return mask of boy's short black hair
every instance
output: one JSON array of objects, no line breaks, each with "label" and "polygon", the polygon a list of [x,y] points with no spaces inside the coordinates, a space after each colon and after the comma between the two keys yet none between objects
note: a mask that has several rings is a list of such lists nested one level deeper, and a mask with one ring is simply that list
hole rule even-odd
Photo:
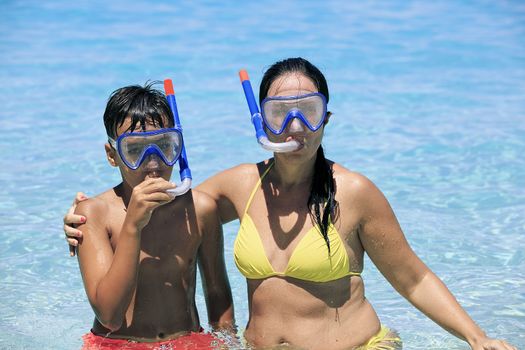
[{"label": "boy's short black hair", "polygon": [[110,96],[103,117],[107,135],[115,140],[116,136],[116,131],[124,122],[127,118],[131,118],[131,122],[130,133],[138,128],[138,123],[144,131],[147,123],[150,123],[161,128],[170,127],[175,125],[172,113],[163,92],[153,88],[153,85],[161,83],[157,81],[148,82],[143,86],[133,85],[120,88],[114,91]]}]

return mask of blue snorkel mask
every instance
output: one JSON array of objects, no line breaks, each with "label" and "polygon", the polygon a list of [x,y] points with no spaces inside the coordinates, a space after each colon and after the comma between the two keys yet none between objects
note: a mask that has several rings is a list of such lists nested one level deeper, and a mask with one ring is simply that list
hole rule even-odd
[{"label": "blue snorkel mask", "polygon": [[121,159],[126,166],[132,170],[136,170],[148,159],[152,156],[156,156],[168,166],[173,166],[178,160],[180,172],[179,172],[182,183],[175,188],[167,191],[176,196],[182,195],[190,189],[192,176],[188,163],[183,140],[182,131],[175,98],[172,81],[166,78],[164,85],[167,100],[174,118],[175,126],[172,128],[165,128],[153,131],[124,133],[115,140],[111,138],[108,139],[112,147],[117,150]]},{"label": "blue snorkel mask", "polygon": [[117,150],[121,159],[126,166],[132,170],[136,170],[151,156],[155,155],[168,166],[173,166],[179,158],[182,150],[183,143],[182,130],[176,128],[166,128],[152,131],[138,132],[131,132],[122,134],[115,140],[111,138],[108,139],[112,147]]},{"label": "blue snorkel mask", "polygon": [[300,148],[300,144],[296,140],[292,140],[282,143],[276,143],[269,141],[264,129],[264,126],[274,134],[279,135],[286,129],[287,125],[297,118],[313,132],[317,131],[324,123],[327,113],[327,105],[325,96],[320,93],[313,93],[297,96],[277,96],[265,98],[261,103],[262,115],[259,111],[247,73],[244,69],[239,72],[241,81],[250,112],[252,116],[252,120],[256,133],[256,138],[263,148],[275,152],[289,152],[294,151]]},{"label": "blue snorkel mask", "polygon": [[265,125],[274,135],[280,135],[286,129],[287,125],[295,119],[298,119],[313,132],[317,131],[324,123],[327,113],[327,105],[325,96],[317,92],[315,93],[310,93],[297,96],[277,96],[265,98],[261,103],[262,116]]}]

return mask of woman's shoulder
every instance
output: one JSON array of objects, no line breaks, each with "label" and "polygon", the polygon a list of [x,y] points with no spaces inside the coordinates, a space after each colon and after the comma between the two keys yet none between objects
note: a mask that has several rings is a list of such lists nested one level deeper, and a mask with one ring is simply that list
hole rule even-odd
[{"label": "woman's shoulder", "polygon": [[354,198],[359,198],[366,197],[374,193],[380,192],[376,185],[367,177],[359,172],[348,169],[340,164],[334,162],[332,167],[337,191],[340,196],[344,197],[348,196]]},{"label": "woman's shoulder", "polygon": [[228,175],[244,176],[254,174],[257,170],[257,164],[253,163],[242,163],[235,166],[225,170],[221,172],[224,173],[228,173]]},{"label": "woman's shoulder", "polygon": [[257,163],[242,163],[238,165],[228,169],[224,170],[224,172],[229,172],[230,174],[234,174],[238,176],[247,176],[254,175],[259,176],[261,172],[268,168],[273,162],[273,159],[268,159]]},{"label": "woman's shoulder", "polygon": [[359,188],[367,185],[372,183],[370,179],[361,173],[349,169],[338,163],[333,162],[332,166],[334,177],[337,182],[344,182],[345,185],[353,186]]},{"label": "woman's shoulder", "polygon": [[[242,163],[233,167],[223,170],[214,175],[208,179],[204,181],[203,185],[210,182],[221,182],[226,181],[229,183],[242,182],[248,178],[253,177],[258,177],[262,168],[267,168],[270,164],[270,160],[266,160],[259,163]],[[200,185],[196,188],[199,189]]]},{"label": "woman's shoulder", "polygon": [[249,163],[243,163],[222,171],[205,180],[205,181],[197,186],[196,189],[206,193],[216,200],[219,200],[222,196],[232,201],[241,193],[243,193],[249,186],[253,186],[254,181],[259,177],[261,169],[259,168],[262,166],[267,168],[269,165],[269,161],[265,161],[257,164]]}]

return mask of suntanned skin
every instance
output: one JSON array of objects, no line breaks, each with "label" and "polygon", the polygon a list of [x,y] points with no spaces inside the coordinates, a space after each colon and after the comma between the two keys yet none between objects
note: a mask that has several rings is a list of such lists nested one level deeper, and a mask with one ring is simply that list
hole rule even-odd
[{"label": "suntanned skin", "polygon": [[[91,218],[78,228],[85,234],[78,247],[78,258],[87,295],[96,316],[92,330],[95,334],[118,338],[134,339],[144,341],[156,341],[174,338],[188,331],[199,331],[200,324],[195,302],[196,266],[199,262],[207,301],[209,321],[214,327],[231,327],[233,322],[233,303],[224,263],[222,229],[215,201],[206,194],[194,190],[174,199],[165,190],[176,187],[168,181],[172,170],[157,159],[148,159],[137,171],[132,171],[123,165],[113,149],[107,143],[106,150],[110,164],[120,167],[124,182],[94,198],[79,203],[75,213]],[[119,135],[130,127],[125,123],[118,130]]]},{"label": "suntanned skin", "polygon": [[[466,313],[441,281],[412,251],[388,202],[379,189],[368,179],[337,164],[333,164],[338,210],[333,222],[344,243],[349,258],[351,271],[362,271],[365,252],[394,288],[421,311],[445,329],[468,342],[473,350],[517,349],[503,341],[488,338]],[[263,348],[289,344],[295,348],[312,349],[349,349],[363,344],[380,330],[380,323],[376,313],[366,299],[363,280],[356,276],[323,283],[308,282],[290,278],[273,277],[257,280],[247,280],[250,317],[244,336],[254,347]],[[295,138],[303,147],[291,153],[274,154],[274,158],[257,164],[243,164],[215,175],[196,188],[208,194],[216,201],[222,223],[242,218],[250,194],[262,174],[273,161],[274,165],[262,182],[262,189],[257,192],[248,211],[259,233],[267,258],[275,271],[284,271],[296,246],[313,225],[307,206],[317,150],[323,137],[323,128],[313,133],[295,118],[280,136],[270,135],[271,141],[279,142]],[[313,82],[301,74],[284,74],[272,83],[267,96],[294,96],[318,91]],[[64,226],[70,243],[75,244],[73,237],[81,236],[80,231]],[[78,222],[79,218],[66,215],[65,222]]]},{"label": "suntanned skin", "polygon": [[[337,164],[332,164],[336,188],[336,199],[339,205],[334,224],[344,243],[350,262],[350,271],[362,272],[364,251],[397,291],[424,313],[445,329],[468,342],[473,349],[515,349],[505,342],[489,339],[465,312],[445,286],[412,251],[388,202],[378,188],[368,179]],[[377,315],[365,297],[363,279],[354,276],[324,283],[307,282],[291,278],[271,277],[259,280],[247,280],[250,317],[244,336],[255,347],[267,347],[286,343],[304,349],[349,349],[363,344],[380,330],[380,323]],[[322,140],[323,128],[313,133],[294,119],[281,136],[270,135],[272,141],[279,142],[295,139],[304,146],[294,153],[274,153],[274,159],[257,164],[245,164],[222,172],[205,181],[197,188],[209,194],[217,201],[222,223],[241,218],[251,192],[260,177],[272,161],[276,163],[262,182],[262,189],[257,192],[248,211],[256,226],[269,261],[275,271],[284,271],[296,246],[313,225],[307,206],[317,150]],[[318,92],[313,82],[301,74],[287,74],[272,82],[267,96],[290,96]]]},{"label": "suntanned skin", "polygon": [[[79,245],[78,255],[89,300],[98,311],[99,318],[106,320],[106,328],[96,317],[93,327],[94,334],[107,335],[111,327],[118,329],[109,336],[140,339],[160,340],[172,337],[186,331],[199,331],[200,323],[195,304],[195,289],[197,256],[201,263],[203,278],[206,282],[212,323],[219,324],[225,320],[230,324],[232,317],[231,296],[224,285],[225,273],[222,252],[222,238],[214,201],[204,194],[193,191],[155,210],[148,225],[142,230],[137,247],[141,250],[134,254],[139,259],[135,269],[131,261],[123,265],[123,273],[119,270],[113,271],[118,276],[110,275],[107,280],[108,299],[118,296],[116,292],[125,278],[122,273],[128,274],[130,287],[126,297],[120,302],[114,301],[114,316],[103,309],[104,297],[95,287],[97,278],[103,271],[110,270],[119,243],[126,244],[121,235],[134,234],[133,230],[120,229],[125,221],[126,207],[120,196],[122,184],[113,189],[79,204],[77,212],[92,218],[100,218],[105,224],[99,226],[91,220],[80,228],[84,233],[83,243]],[[112,300],[106,300],[107,304],[111,304]]]}]

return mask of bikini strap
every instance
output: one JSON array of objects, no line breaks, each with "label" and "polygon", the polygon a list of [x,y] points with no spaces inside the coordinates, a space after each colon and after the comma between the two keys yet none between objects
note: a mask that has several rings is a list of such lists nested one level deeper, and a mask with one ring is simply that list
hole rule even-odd
[{"label": "bikini strap", "polygon": [[264,178],[273,166],[275,162],[271,162],[271,163],[258,180],[256,184],[251,193],[247,203],[245,209],[243,216],[243,218],[246,214],[250,206],[254,196],[256,192],[261,185]]}]

